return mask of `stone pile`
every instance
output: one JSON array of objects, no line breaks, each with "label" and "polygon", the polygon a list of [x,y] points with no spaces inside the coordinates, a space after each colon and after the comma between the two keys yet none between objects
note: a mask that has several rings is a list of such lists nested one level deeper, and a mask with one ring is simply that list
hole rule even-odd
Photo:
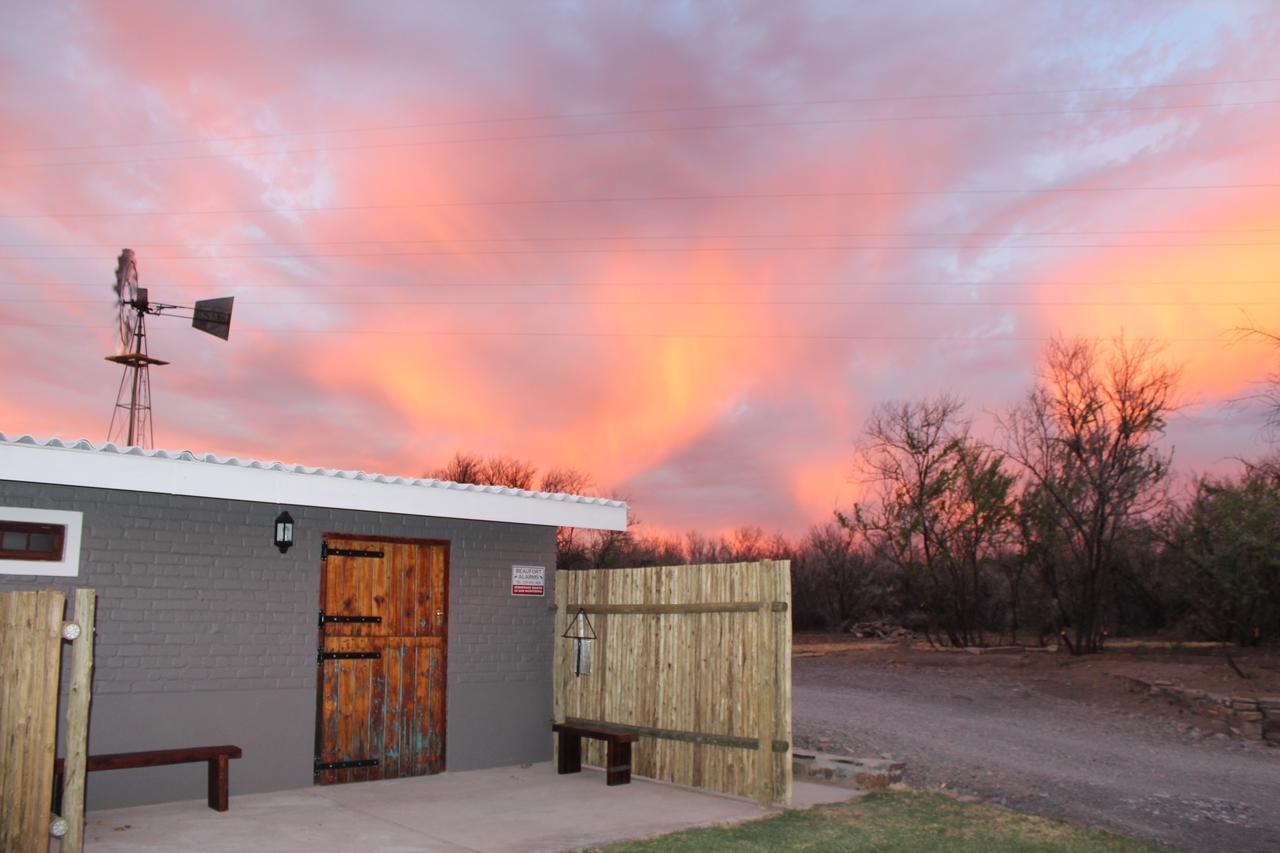
[{"label": "stone pile", "polygon": [[905,771],[905,763],[889,758],[859,758],[820,752],[807,752],[793,751],[793,776],[796,781],[805,781],[863,790],[883,788],[902,781]]},{"label": "stone pile", "polygon": [[874,620],[874,621],[854,623],[847,628],[846,632],[856,637],[895,640],[910,640],[916,637],[915,632],[885,620]]},{"label": "stone pile", "polygon": [[1222,722],[1229,733],[1245,739],[1266,741],[1269,745],[1280,746],[1280,697],[1266,697],[1256,698],[1219,696],[1204,690],[1184,687],[1168,681],[1133,678],[1133,682],[1153,695],[1162,697],[1175,704],[1205,713]]}]

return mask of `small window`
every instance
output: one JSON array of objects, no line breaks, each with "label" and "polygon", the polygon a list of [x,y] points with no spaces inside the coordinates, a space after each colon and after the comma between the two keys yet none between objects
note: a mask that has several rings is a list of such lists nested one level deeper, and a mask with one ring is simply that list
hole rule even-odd
[{"label": "small window", "polygon": [[62,561],[66,529],[64,525],[46,524],[0,520],[0,559],[44,561]]},{"label": "small window", "polygon": [[0,575],[7,574],[74,577],[78,576],[83,514],[75,511],[53,510],[0,506]]}]

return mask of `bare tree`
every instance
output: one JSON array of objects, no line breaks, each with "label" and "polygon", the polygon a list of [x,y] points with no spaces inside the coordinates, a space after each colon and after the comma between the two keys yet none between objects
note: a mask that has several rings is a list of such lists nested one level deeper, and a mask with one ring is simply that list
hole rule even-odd
[{"label": "bare tree", "polygon": [[832,521],[811,527],[804,539],[795,546],[793,570],[797,611],[802,587],[814,600],[808,606],[820,609],[827,624],[844,626],[855,619],[872,615],[881,616],[891,605],[890,600],[893,584],[884,575],[883,564],[873,560],[849,528]]},{"label": "bare tree", "polygon": [[477,454],[460,452],[455,453],[451,460],[439,468],[429,471],[426,476],[434,479],[460,483],[487,484],[486,476],[487,466],[483,458]]},{"label": "bare tree", "polygon": [[729,559],[734,562],[749,562],[768,558],[768,545],[763,529],[758,526],[742,526],[733,531],[729,540]]},{"label": "bare tree", "polygon": [[551,468],[543,474],[539,487],[541,491],[554,493],[577,494],[586,494],[594,489],[594,484],[589,475],[576,469],[565,467]]},{"label": "bare tree", "polygon": [[859,451],[859,467],[878,488],[874,502],[856,505],[852,519],[838,515],[841,523],[860,532],[880,556],[901,568],[909,588],[917,592],[953,645],[970,645],[982,642],[981,611],[985,597],[984,570],[1012,533],[1013,506],[1011,493],[1014,477],[1004,472],[1004,456],[970,438],[959,400],[945,395],[923,401],[882,405],[875,410],[865,426],[866,439]]},{"label": "bare tree", "polygon": [[729,559],[725,552],[724,544],[721,540],[710,538],[696,531],[691,531],[684,536],[684,549],[685,557],[690,564],[703,565],[725,562]]},{"label": "bare tree", "polygon": [[536,474],[536,468],[528,462],[508,456],[492,456],[487,461],[484,475],[487,485],[499,485],[522,490],[531,490],[534,485]]},{"label": "bare tree", "polygon": [[[589,475],[584,472],[566,467],[557,467],[549,470],[543,474],[539,487],[544,492],[572,494],[586,494],[594,489],[594,485]],[[577,528],[559,526],[556,530],[557,558],[557,566],[562,568],[581,565],[584,547],[582,531]]]},{"label": "bare tree", "polygon": [[1002,422],[1008,455],[1023,467],[1030,479],[1022,504],[1040,554],[1042,576],[1055,605],[1060,635],[1074,655],[1101,650],[1104,633],[1103,605],[1115,579],[1117,543],[1136,520],[1149,516],[1164,496],[1159,487],[1168,471],[1171,457],[1156,446],[1164,432],[1167,415],[1173,410],[1178,372],[1157,360],[1157,352],[1148,344],[1117,341],[1105,355],[1095,343],[1079,339],[1051,341],[1046,353],[1041,380],[1023,403],[1012,410]]},{"label": "bare tree", "polygon": [[527,462],[506,456],[483,457],[477,454],[458,451],[444,466],[429,472],[427,476],[436,479],[478,485],[497,485],[520,489],[533,489],[537,469]]},{"label": "bare tree", "polygon": [[[1265,431],[1269,438],[1280,438],[1280,367],[1265,375],[1262,384],[1262,390],[1246,398],[1258,401],[1262,404],[1265,414]],[[1236,329],[1237,334],[1244,338],[1256,338],[1272,344],[1280,351],[1280,335],[1267,332],[1255,326]]]}]

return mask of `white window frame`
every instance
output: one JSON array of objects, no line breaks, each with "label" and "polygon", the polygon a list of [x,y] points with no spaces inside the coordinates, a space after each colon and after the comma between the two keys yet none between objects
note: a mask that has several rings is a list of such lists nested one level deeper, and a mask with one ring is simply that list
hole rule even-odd
[{"label": "white window frame", "polygon": [[63,577],[77,577],[79,567],[83,512],[11,507],[0,507],[0,520],[17,522],[59,525],[65,529],[62,559],[58,561],[38,560],[0,559],[0,574]]}]

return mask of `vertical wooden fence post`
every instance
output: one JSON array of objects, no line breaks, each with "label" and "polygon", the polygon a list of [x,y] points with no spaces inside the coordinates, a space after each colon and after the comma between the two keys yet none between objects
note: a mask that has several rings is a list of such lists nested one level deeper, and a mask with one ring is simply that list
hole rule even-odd
[{"label": "vertical wooden fence post", "polygon": [[784,609],[774,612],[775,647],[776,661],[775,700],[777,707],[775,724],[778,738],[788,745],[786,750],[779,755],[781,782],[781,790],[774,792],[785,806],[791,806],[793,793],[792,736],[792,674],[791,670],[792,652],[792,628],[791,563],[785,560],[773,562],[773,596],[775,600],[784,604]]},{"label": "vertical wooden fence post", "polygon": [[758,623],[757,648],[753,650],[759,683],[757,702],[757,710],[759,721],[759,742],[756,773],[757,801],[763,808],[772,805],[774,798],[774,769],[773,746],[775,723],[775,710],[776,666],[774,646],[774,616],[772,610],[774,589],[771,561],[756,564],[756,588],[758,604]]},{"label": "vertical wooden fence post", "polygon": [[62,841],[62,853],[81,853],[83,846],[88,724],[94,651],[96,600],[95,591],[90,589],[76,589],[74,619],[79,628],[79,635],[72,642],[72,649],[69,699],[66,714],[66,752],[64,762],[64,783],[62,800],[63,816],[67,823],[67,832]]}]

